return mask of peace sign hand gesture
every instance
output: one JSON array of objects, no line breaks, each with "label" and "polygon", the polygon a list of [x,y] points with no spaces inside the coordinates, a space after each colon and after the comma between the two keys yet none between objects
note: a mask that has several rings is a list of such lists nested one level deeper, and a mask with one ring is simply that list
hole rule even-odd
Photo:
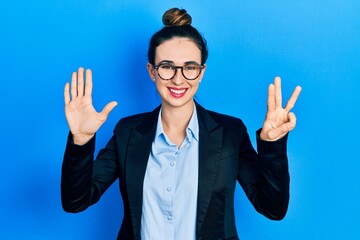
[{"label": "peace sign hand gesture", "polygon": [[301,87],[297,86],[291,96],[283,110],[282,105],[281,81],[280,77],[276,77],[273,84],[269,84],[268,95],[268,103],[267,101],[268,108],[265,121],[264,122],[260,136],[261,139],[267,141],[276,141],[284,136],[290,131],[295,128],[296,122],[296,118],[294,113],[290,111],[294,106],[297,99],[301,91]]},{"label": "peace sign hand gesture", "polygon": [[[98,113],[94,108],[92,104],[92,73],[90,69],[86,70],[86,82],[84,87],[84,69],[80,67],[78,73],[74,72],[72,73],[71,88],[69,83],[66,83],[64,90],[65,110],[66,118],[72,134],[74,143],[78,145],[82,145],[88,142],[93,137],[96,132],[106,120],[109,114],[117,104],[115,101],[108,103],[101,112]],[[71,93],[71,101],[70,98],[70,91]]]}]

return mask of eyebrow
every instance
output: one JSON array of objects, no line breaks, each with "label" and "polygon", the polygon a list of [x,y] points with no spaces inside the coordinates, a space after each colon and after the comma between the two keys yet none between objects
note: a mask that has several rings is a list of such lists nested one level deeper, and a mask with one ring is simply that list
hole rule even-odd
[{"label": "eyebrow", "polygon": [[[168,60],[164,60],[160,62],[156,65],[164,64],[168,63],[169,64],[173,64],[174,66],[174,61]],[[187,65],[191,64],[202,65],[198,63],[199,62],[193,61],[187,61],[182,65]]]}]

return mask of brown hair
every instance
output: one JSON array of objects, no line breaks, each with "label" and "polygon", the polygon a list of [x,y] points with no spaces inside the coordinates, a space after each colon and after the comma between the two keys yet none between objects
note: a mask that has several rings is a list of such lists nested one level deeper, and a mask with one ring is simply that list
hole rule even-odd
[{"label": "brown hair", "polygon": [[166,28],[167,27],[176,26],[180,26],[191,25],[192,21],[192,19],[185,9],[172,8],[172,9],[167,10],[164,14],[162,18],[162,21]]},{"label": "brown hair", "polygon": [[162,43],[175,37],[183,38],[187,38],[194,42],[201,51],[201,64],[204,64],[206,61],[208,56],[208,52],[206,44],[206,41],[198,31],[197,29],[191,26],[192,19],[185,9],[171,8],[164,13],[162,20],[165,26],[160,30],[153,35],[150,41],[148,52],[148,60],[150,64],[155,65],[155,58],[156,48]]}]

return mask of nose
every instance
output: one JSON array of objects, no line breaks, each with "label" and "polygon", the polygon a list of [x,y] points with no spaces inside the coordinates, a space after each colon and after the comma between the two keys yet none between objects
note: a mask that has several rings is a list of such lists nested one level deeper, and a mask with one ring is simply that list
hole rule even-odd
[{"label": "nose", "polygon": [[175,69],[176,71],[175,76],[170,80],[174,83],[173,84],[177,85],[181,85],[186,81],[181,72],[181,68],[177,68]]}]

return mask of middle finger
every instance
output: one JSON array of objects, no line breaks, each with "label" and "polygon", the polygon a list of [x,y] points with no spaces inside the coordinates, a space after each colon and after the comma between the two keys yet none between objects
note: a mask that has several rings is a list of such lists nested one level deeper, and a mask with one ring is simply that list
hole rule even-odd
[{"label": "middle finger", "polygon": [[84,92],[84,68],[80,67],[78,70],[78,74],[77,87],[78,96],[83,96]]},{"label": "middle finger", "polygon": [[275,89],[275,95],[276,107],[282,107],[282,101],[281,84],[281,79],[280,77],[276,77],[274,81]]}]

